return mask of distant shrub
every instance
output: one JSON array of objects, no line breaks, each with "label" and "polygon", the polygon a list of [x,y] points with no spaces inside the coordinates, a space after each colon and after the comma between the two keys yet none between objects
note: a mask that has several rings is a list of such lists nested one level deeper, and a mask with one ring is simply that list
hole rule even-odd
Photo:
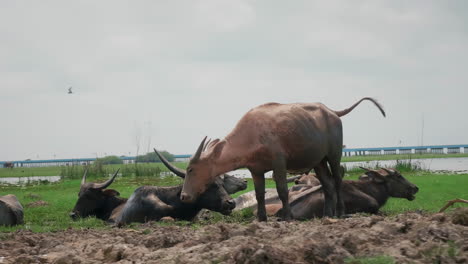
[{"label": "distant shrub", "polygon": [[[158,156],[157,156],[155,152],[150,152],[146,154],[138,156],[136,159],[137,162],[160,162],[160,160]],[[160,151],[159,153],[169,161],[172,162],[174,159],[174,155],[166,151]]]},{"label": "distant shrub", "polygon": [[107,156],[105,157],[96,159],[95,163],[101,163],[102,165],[115,164],[123,164],[123,160],[116,156]]}]

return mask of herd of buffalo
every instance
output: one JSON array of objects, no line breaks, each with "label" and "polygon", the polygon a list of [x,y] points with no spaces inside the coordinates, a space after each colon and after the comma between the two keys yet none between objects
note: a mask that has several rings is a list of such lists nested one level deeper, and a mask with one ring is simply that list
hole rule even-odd
[{"label": "herd of buffalo", "polygon": [[[168,187],[146,186],[138,187],[128,199],[120,197],[118,191],[108,188],[116,178],[118,170],[110,179],[103,183],[86,182],[86,170],[83,176],[76,204],[69,216],[74,219],[91,216],[114,223],[119,226],[134,222],[157,221],[165,217],[184,220],[193,220],[203,208],[227,215],[233,211],[248,208],[254,209],[259,221],[265,221],[267,217],[275,215],[284,220],[299,219],[307,219],[326,216],[341,216],[358,212],[375,213],[385,204],[389,197],[395,197],[413,200],[419,188],[408,181],[396,170],[384,168],[377,170],[363,168],[365,173],[357,180],[342,180],[344,172],[340,165],[343,141],[341,117],[349,113],[365,99],[374,103],[385,117],[385,112],[379,103],[367,96],[343,111],[334,111],[319,103],[297,104],[285,104],[269,103],[254,108],[244,115],[231,133],[222,140],[218,139],[212,141],[204,139],[191,159],[186,170],[179,169],[172,165],[155,149],[156,153],[164,164],[175,174],[184,179],[184,184]],[[14,195],[0,196],[0,225],[22,224],[23,220],[23,208]],[[234,200],[230,195],[247,188],[247,181],[224,173],[245,167],[251,172],[255,190],[241,195]],[[264,173],[272,170],[277,189],[266,189]],[[292,181],[297,184],[288,189],[287,183]],[[287,178],[288,173],[299,174],[298,176]]]}]

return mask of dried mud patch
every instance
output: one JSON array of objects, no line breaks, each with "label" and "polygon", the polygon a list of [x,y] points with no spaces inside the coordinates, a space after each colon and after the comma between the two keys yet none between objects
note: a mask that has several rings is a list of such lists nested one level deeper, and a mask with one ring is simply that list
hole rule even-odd
[{"label": "dried mud patch", "polygon": [[20,231],[3,235],[0,244],[0,258],[3,263],[341,263],[352,259],[354,263],[360,263],[359,259],[383,256],[399,263],[466,263],[468,259],[468,227],[455,221],[456,211],[446,214],[432,214],[406,213],[391,217],[373,216],[361,216],[335,221],[278,222],[272,221],[265,223],[254,222],[246,224],[220,223],[204,225],[196,229],[188,226],[148,224],[140,225],[137,230],[127,228],[104,230],[69,230],[52,233],[33,233],[29,231]]}]

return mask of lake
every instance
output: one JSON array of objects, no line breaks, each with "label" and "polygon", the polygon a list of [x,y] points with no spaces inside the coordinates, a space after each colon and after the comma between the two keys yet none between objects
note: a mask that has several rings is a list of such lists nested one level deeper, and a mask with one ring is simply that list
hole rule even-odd
[{"label": "lake", "polygon": [[[462,158],[445,158],[423,159],[415,159],[411,160],[412,163],[417,165],[423,169],[434,172],[446,172],[463,174],[468,173],[468,160],[467,156]],[[348,169],[352,169],[360,166],[372,168],[377,167],[393,167],[397,164],[397,160],[385,160],[383,161],[376,161],[354,162],[343,162],[342,164]],[[245,169],[240,169],[227,173],[229,174],[243,178],[251,178],[251,175],[249,171]],[[269,171],[264,175],[268,178],[272,176],[272,171]],[[410,160],[400,160],[404,162],[408,162]]]},{"label": "lake", "polygon": [[[414,159],[410,161],[416,164],[423,169],[435,172],[461,173],[460,174],[468,173],[468,157],[463,158],[445,158],[423,159]],[[42,181],[55,182],[59,181],[62,178],[59,176],[33,176],[29,177],[12,177],[0,178],[0,184],[20,185]],[[368,167],[372,168],[377,167],[394,167],[397,161],[395,160],[386,160],[384,161],[376,161],[354,162],[347,162],[341,163],[348,169],[359,167]],[[249,171],[245,169],[240,169],[227,173],[231,175],[243,178],[251,178],[251,175]],[[164,177],[170,175],[175,175],[170,172],[161,172],[161,176]],[[272,174],[272,170],[264,174],[267,178],[271,178]],[[405,162],[410,160],[401,160]]]}]

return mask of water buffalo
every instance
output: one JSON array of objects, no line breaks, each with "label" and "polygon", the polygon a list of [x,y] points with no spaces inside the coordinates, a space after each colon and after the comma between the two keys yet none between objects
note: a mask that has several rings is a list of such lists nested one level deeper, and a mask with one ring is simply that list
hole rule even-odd
[{"label": "water buffalo", "polygon": [[180,199],[180,194],[182,190],[182,185],[167,187],[144,186],[137,188],[126,203],[116,221],[119,226],[132,222],[145,222],[153,220],[157,221],[166,216],[181,220],[192,220],[203,208],[214,211],[220,212],[226,215],[230,214],[235,207],[235,203],[223,187],[223,182],[221,178],[217,178],[215,182],[211,184],[203,194],[193,203],[183,203]]},{"label": "water buffalo", "polygon": [[[240,191],[245,190],[247,187],[247,180],[243,179],[227,174],[223,174],[219,177],[223,180],[223,184],[224,188],[228,194],[233,194]],[[163,164],[172,172],[178,176],[185,179],[186,171],[182,169],[177,168],[173,165],[162,155],[155,149],[154,150],[156,154],[160,159]],[[208,145],[209,143],[205,144]]]},{"label": "water buffalo", "polygon": [[[415,199],[415,195],[418,191],[418,187],[407,180],[395,169],[387,169],[383,168],[379,170],[374,170],[363,168],[367,172],[357,180],[344,180],[342,186],[342,192],[346,210],[346,214],[351,214],[359,212],[368,213],[377,213],[379,209],[385,204],[389,197],[405,198],[411,201]],[[291,200],[290,205],[294,219],[310,219],[314,217],[322,217],[325,200],[323,190],[310,188],[312,189],[302,191],[301,193]],[[277,206],[273,205],[268,211],[272,213]]]},{"label": "water buffalo", "polygon": [[315,173],[308,173],[308,174],[304,174],[300,175],[300,177],[294,181],[296,183],[294,184],[312,185],[320,185],[320,182]]},{"label": "water buffalo", "polygon": [[194,202],[220,174],[240,168],[247,168],[252,173],[258,204],[258,213],[257,217],[259,221],[266,221],[267,217],[265,206],[265,182],[264,173],[273,170],[277,191],[284,208],[282,218],[286,220],[291,219],[291,211],[289,207],[286,177],[287,172],[306,173],[314,169],[323,187],[325,198],[324,215],[331,216],[344,214],[344,205],[341,195],[341,182],[340,165],[343,141],[341,117],[349,113],[364,100],[368,100],[374,103],[385,117],[385,112],[379,103],[373,99],[367,97],[360,100],[350,107],[341,111],[335,111],[319,103],[302,103],[288,104],[268,103],[252,109],[243,116],[234,129],[222,140],[214,140],[204,152],[206,136],[189,162],[180,200],[188,203]]},{"label": "water buffalo", "polygon": [[110,179],[103,183],[86,183],[87,168],[83,176],[77,201],[70,215],[72,219],[82,218],[91,216],[95,216],[95,217],[105,221],[113,221],[118,213],[119,213],[123,205],[126,203],[127,199],[119,197],[120,193],[118,191],[111,189],[105,189],[113,183],[119,171],[119,168]]},{"label": "water buffalo", "polygon": [[0,226],[11,226],[16,225],[23,224],[23,208],[16,196],[12,194],[9,194],[4,196],[0,196]]},{"label": "water buffalo", "polygon": [[115,222],[121,225],[131,222],[142,222],[152,220],[158,220],[163,217],[168,216],[175,218],[186,220],[190,220],[203,208],[221,212],[227,215],[235,206],[234,201],[229,197],[224,188],[226,186],[234,192],[240,191],[246,187],[243,180],[237,180],[232,176],[220,178],[200,198],[195,204],[182,204],[179,197],[183,185],[168,187],[142,186],[136,189],[129,200],[118,197],[119,193],[115,190],[109,189],[105,189],[114,181],[117,171],[111,179],[102,184],[90,183],[86,183],[86,171],[83,177],[82,184],[80,189],[79,198],[70,216],[75,219],[79,217],[96,216],[97,218],[111,222]]},{"label": "water buffalo", "polygon": [[[304,174],[291,177],[287,179],[287,182],[295,182],[296,185],[290,187],[288,193],[289,197],[288,201],[298,194],[315,186],[321,186],[315,174],[310,173],[308,174]],[[234,199],[236,203],[235,211],[241,210],[246,208],[250,208],[255,209],[257,206],[257,201],[255,197],[255,191],[251,191],[241,195]],[[269,205],[282,203],[275,188],[265,188],[265,204]],[[281,208],[280,206],[278,210]]]},{"label": "water buffalo", "polygon": [[10,162],[5,162],[4,164],[3,162],[3,167],[6,168],[11,168],[11,170],[14,166],[14,163]]}]

